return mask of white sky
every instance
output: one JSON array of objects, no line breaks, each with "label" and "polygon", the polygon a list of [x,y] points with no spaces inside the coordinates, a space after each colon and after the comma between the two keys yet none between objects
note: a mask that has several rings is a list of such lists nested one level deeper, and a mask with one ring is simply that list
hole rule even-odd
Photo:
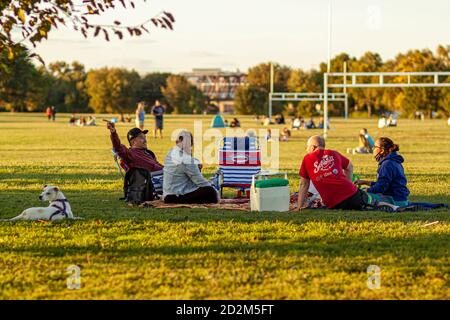
[{"label": "white sky", "polygon": [[[142,22],[163,10],[171,12],[176,18],[174,31],[151,28],[151,34],[107,42],[101,37],[86,40],[81,34],[69,29],[52,30],[49,40],[39,44],[37,50],[47,63],[58,60],[70,62],[76,60],[84,64],[88,69],[109,66],[132,68],[142,73],[159,71],[174,72],[184,72],[196,68],[219,68],[230,71],[238,69],[245,71],[250,67],[262,62],[273,61],[293,67],[314,68],[327,59],[328,6],[329,0],[180,0],[135,0],[136,10],[115,10],[102,22],[111,22],[117,18],[125,24],[134,25]],[[333,0],[333,15],[332,56],[344,51],[357,57],[369,50],[380,53],[385,60],[409,49],[431,48],[434,52],[438,44],[450,44],[450,0]]]}]

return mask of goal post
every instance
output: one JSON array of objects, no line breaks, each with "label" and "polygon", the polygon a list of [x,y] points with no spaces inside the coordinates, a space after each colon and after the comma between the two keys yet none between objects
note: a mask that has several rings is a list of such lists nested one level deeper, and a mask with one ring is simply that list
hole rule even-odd
[{"label": "goal post", "polygon": [[[450,82],[442,82],[441,79],[445,77],[450,77],[450,72],[347,72],[343,73],[337,72],[330,73],[324,73],[323,83],[324,111],[324,122],[327,123],[328,117],[328,101],[332,101],[329,97],[329,89],[334,88],[344,89],[345,93],[347,88],[382,88],[421,87],[425,88],[436,87],[450,87]],[[359,81],[357,81],[363,77],[365,78],[370,77],[377,77],[377,82],[366,83]],[[328,128],[324,125],[323,137],[327,139]],[[391,78],[395,78],[398,81],[400,76],[404,81],[397,82],[393,82]],[[419,77],[424,77],[431,78],[431,81],[423,80],[423,78],[417,79]],[[342,79],[337,83],[330,82],[332,79]],[[351,77],[351,82],[347,82],[347,77]]]}]

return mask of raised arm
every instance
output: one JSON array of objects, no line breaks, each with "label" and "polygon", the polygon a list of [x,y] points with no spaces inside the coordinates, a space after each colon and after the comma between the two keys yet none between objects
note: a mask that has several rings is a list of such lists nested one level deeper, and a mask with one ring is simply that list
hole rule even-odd
[{"label": "raised arm", "polygon": [[110,136],[113,147],[115,151],[120,157],[126,161],[129,160],[129,151],[127,147],[121,143],[120,139],[117,133],[115,128],[115,124],[111,122],[107,122],[107,127],[110,131]]}]

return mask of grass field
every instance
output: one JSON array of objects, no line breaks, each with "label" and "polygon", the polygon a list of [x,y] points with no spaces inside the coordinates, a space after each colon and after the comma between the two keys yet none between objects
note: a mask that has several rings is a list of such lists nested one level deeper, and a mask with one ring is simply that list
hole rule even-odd
[{"label": "grass field", "polygon": [[[197,209],[175,209],[167,210],[130,208],[120,201],[122,182],[112,161],[109,135],[102,122],[98,127],[69,127],[67,115],[58,115],[57,123],[50,123],[40,114],[0,114],[0,218],[16,216],[25,208],[41,205],[37,197],[44,183],[58,185],[70,201],[75,214],[86,220],[55,223],[27,222],[1,222],[0,230],[0,299],[449,299],[450,292],[450,211],[446,209],[424,212],[399,214],[314,210],[297,213],[250,213]],[[373,137],[387,135],[400,145],[400,152],[406,160],[404,165],[413,200],[450,203],[450,129],[444,120],[423,121],[400,120],[398,128],[377,129],[376,121],[332,119],[332,129],[327,141],[328,147],[345,153],[346,148],[356,146],[358,129],[366,126]],[[291,140],[280,144],[280,170],[289,172],[291,191],[298,190],[298,168],[305,151],[306,137],[319,131],[295,131]],[[211,117],[166,116],[166,138],[162,140],[149,139],[149,145],[161,161],[172,144],[167,135],[180,126],[192,130],[193,119],[202,119],[204,127],[208,127]],[[376,162],[368,155],[349,155],[360,178],[375,179]],[[81,289],[67,290],[66,281],[69,276],[66,270],[71,264],[81,267]],[[380,269],[380,289],[371,290],[367,287],[368,265],[377,265]],[[254,127],[254,120],[242,116],[243,128]],[[117,126],[123,140],[131,124]],[[207,165],[203,171],[210,175],[215,168]],[[428,227],[422,225],[433,221],[440,222]]]}]

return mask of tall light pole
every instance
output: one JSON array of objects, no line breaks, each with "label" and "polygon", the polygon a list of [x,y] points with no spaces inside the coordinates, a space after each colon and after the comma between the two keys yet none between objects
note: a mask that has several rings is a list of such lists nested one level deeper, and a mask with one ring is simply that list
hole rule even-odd
[{"label": "tall light pole", "polygon": [[[347,75],[346,77],[347,69],[347,61],[344,61],[343,66],[344,77],[343,78],[344,88],[343,90],[346,95],[347,92],[346,82]],[[345,120],[348,120],[348,98],[349,97],[345,96]]]},{"label": "tall light pole", "polygon": [[274,88],[274,69],[273,62],[270,62],[270,83],[269,102],[269,123],[271,122],[272,118],[272,95]]},{"label": "tall light pole", "polygon": [[327,71],[324,75],[324,130],[323,135],[325,139],[327,138],[328,126],[327,127],[328,119],[328,75],[331,71],[331,50],[332,28],[332,0],[329,1],[328,14],[328,52]]},{"label": "tall light pole", "polygon": [[332,32],[332,0],[329,1],[328,12],[328,51],[327,68],[327,72],[330,73],[331,71],[331,52]]}]

